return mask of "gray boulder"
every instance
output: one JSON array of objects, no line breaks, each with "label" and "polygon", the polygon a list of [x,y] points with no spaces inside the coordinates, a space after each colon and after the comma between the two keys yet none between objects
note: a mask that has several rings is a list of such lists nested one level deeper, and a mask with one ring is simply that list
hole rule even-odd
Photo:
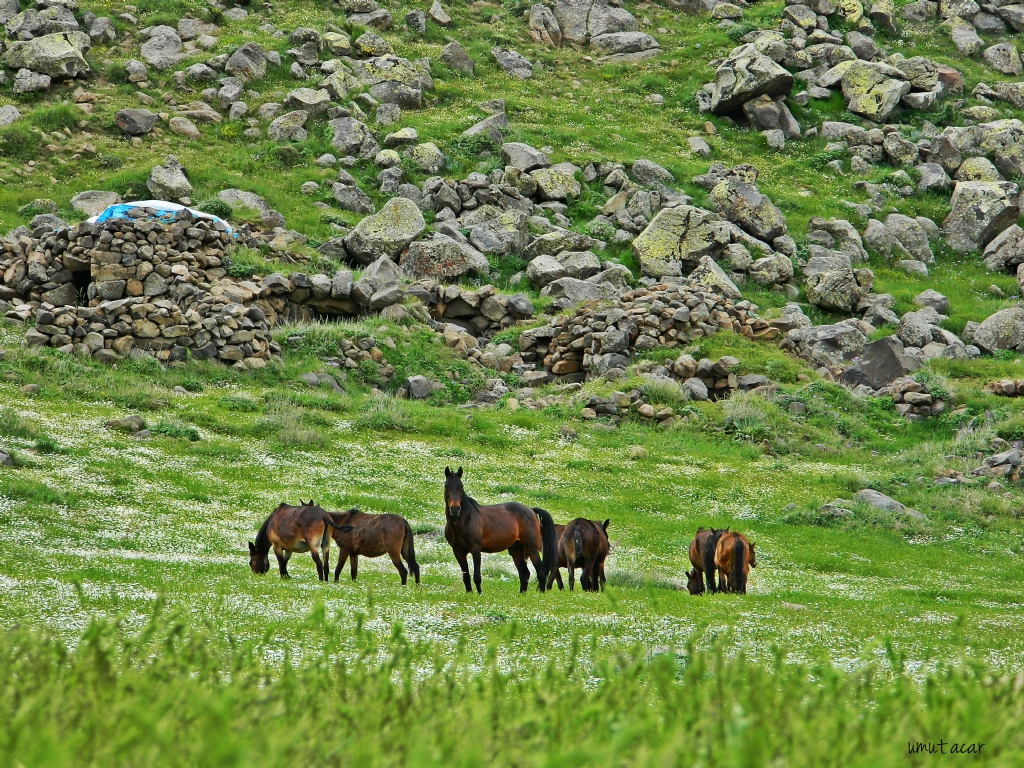
[{"label": "gray boulder", "polygon": [[303,141],[307,136],[304,126],[309,117],[309,113],[304,110],[295,110],[273,120],[267,129],[267,135],[270,140],[279,142],[294,141]]},{"label": "gray boulder", "polygon": [[405,198],[392,198],[381,208],[380,213],[363,218],[345,238],[345,246],[351,257],[363,263],[367,263],[385,255],[392,259],[396,258],[409,244],[423,233],[426,224],[420,211],[416,204]]},{"label": "gray boulder", "polygon": [[183,169],[173,155],[168,155],[164,166],[157,166],[152,169],[147,184],[148,189],[155,199],[176,200],[180,198],[190,196],[193,190],[192,186],[184,174]]},{"label": "gray boulder", "polygon": [[55,78],[72,78],[89,73],[90,69],[84,57],[84,53],[92,43],[86,34],[79,32],[50,34],[25,41],[12,41],[3,56],[2,62],[11,69],[27,69]]},{"label": "gray boulder", "polygon": [[147,134],[156,126],[158,115],[146,109],[124,109],[117,112],[114,119],[115,126],[126,134],[135,136]]},{"label": "gray boulder", "polygon": [[746,44],[734,49],[722,64],[717,67],[711,101],[711,111],[717,114],[723,114],[740,109],[745,102],[760,95],[777,96],[787,95],[793,84],[793,76],[785,69],[763,54],[752,44]]},{"label": "gray boulder", "polygon": [[331,146],[342,155],[357,155],[365,143],[373,141],[372,133],[366,125],[360,121],[350,117],[332,119],[329,124],[333,132]]},{"label": "gray boulder", "polygon": [[558,22],[553,12],[544,5],[536,4],[529,10],[528,25],[528,34],[538,43],[554,47],[560,46],[562,40],[562,33]]},{"label": "gray boulder", "polygon": [[184,57],[182,42],[176,30],[168,26],[159,26],[150,30],[149,37],[141,46],[141,54],[144,61],[151,66],[160,70],[166,70],[171,69],[178,65]]},{"label": "gray boulder", "polygon": [[980,249],[1006,228],[1014,224],[1020,213],[1017,185],[1010,182],[961,181],[956,183],[950,203],[951,211],[942,224],[942,230],[949,245],[958,252],[965,253]]},{"label": "gray boulder", "polygon": [[876,390],[889,385],[898,378],[908,375],[922,367],[919,359],[906,353],[902,342],[895,336],[889,336],[864,345],[861,351],[859,362],[843,371],[842,383],[852,388],[862,384]]},{"label": "gray boulder", "polygon": [[463,47],[456,41],[452,41],[443,48],[437,60],[455,71],[468,76],[473,76],[475,68],[472,60],[468,55]]},{"label": "gray boulder", "polygon": [[516,142],[510,142],[502,145],[500,151],[503,162],[508,166],[512,166],[524,172],[529,172],[541,168],[548,168],[551,164],[547,155],[524,143]]},{"label": "gray boulder", "polygon": [[734,223],[750,234],[762,241],[770,242],[787,232],[785,217],[766,195],[761,194],[757,189],[735,176],[730,176],[715,186],[709,194],[709,201],[725,218]]},{"label": "gray boulder", "polygon": [[412,280],[429,279],[440,281],[456,281],[465,275],[484,276],[488,274],[490,267],[486,257],[467,243],[461,243],[454,239],[443,234],[435,233],[411,243],[402,255],[399,263],[403,274]]},{"label": "gray boulder", "polygon": [[980,324],[968,323],[964,333],[964,340],[975,345],[985,351],[992,352],[1007,349],[1019,349],[1024,342],[1024,305],[1019,304],[1012,307],[998,311],[987,318]]},{"label": "gray boulder", "polygon": [[263,78],[267,69],[267,57],[263,48],[255,43],[246,43],[234,52],[225,65],[225,73],[238,78],[247,84]]},{"label": "gray boulder", "polygon": [[491,48],[491,54],[501,69],[505,72],[519,79],[528,79],[532,77],[533,72],[531,63],[516,51],[504,49],[500,47],[496,46]]},{"label": "gray boulder", "polygon": [[95,190],[80,192],[70,199],[70,207],[88,217],[97,215],[110,206],[122,202],[119,193]]},{"label": "gray boulder", "polygon": [[28,69],[19,69],[15,76],[12,89],[14,93],[19,94],[33,93],[48,90],[51,84],[51,77]]}]

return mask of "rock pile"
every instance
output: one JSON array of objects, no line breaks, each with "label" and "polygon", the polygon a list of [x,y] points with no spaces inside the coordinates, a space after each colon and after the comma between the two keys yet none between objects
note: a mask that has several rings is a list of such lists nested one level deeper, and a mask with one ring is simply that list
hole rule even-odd
[{"label": "rock pile", "polygon": [[1021,453],[1019,443],[1007,449],[989,456],[985,458],[983,464],[972,471],[971,475],[1014,482],[1020,480]]},{"label": "rock pile", "polygon": [[558,381],[584,381],[591,375],[607,375],[615,368],[620,372],[632,363],[636,353],[662,346],[673,347],[724,330],[741,333],[749,338],[774,339],[780,332],[755,315],[756,307],[746,301],[733,301],[707,287],[696,284],[659,285],[627,292],[609,308],[582,307],[573,315],[555,317],[550,325],[527,330],[520,337],[520,349],[524,362],[542,363],[549,378]]},{"label": "rock pile", "polygon": [[[933,397],[928,386],[909,378],[899,378],[892,383],[890,389],[896,412],[911,421],[919,421],[927,417],[941,415],[945,412],[946,406],[945,401],[938,397]],[[884,389],[875,394],[881,397],[886,393]]]},{"label": "rock pile", "polygon": [[86,355],[108,363],[131,356],[148,355],[165,362],[183,361],[190,357],[197,359],[214,359],[244,370],[264,367],[269,359],[280,354],[280,350],[272,340],[266,318],[258,308],[228,302],[205,293],[198,297],[184,310],[174,301],[141,297],[102,302],[93,307],[57,307],[43,303],[35,312],[35,326],[26,333],[26,343],[32,346],[51,346],[65,352]]},{"label": "rock pile", "polygon": [[992,394],[1007,397],[1015,397],[1024,396],[1024,379],[1019,380],[1009,379],[1005,379],[989,383],[984,386],[983,391]]}]

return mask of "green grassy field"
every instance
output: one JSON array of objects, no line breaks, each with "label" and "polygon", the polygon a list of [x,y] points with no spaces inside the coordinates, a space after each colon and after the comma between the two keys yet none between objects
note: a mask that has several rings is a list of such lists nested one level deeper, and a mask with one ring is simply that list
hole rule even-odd
[{"label": "green grassy field", "polygon": [[[334,766],[878,766],[952,764],[1022,765],[1024,494],[1018,486],[934,485],[938,473],[975,469],[994,438],[1024,441],[1024,404],[981,393],[989,380],[1024,377],[1019,354],[1005,353],[972,361],[933,360],[922,375],[964,411],[914,424],[896,416],[891,400],[858,400],[775,347],[721,332],[689,350],[696,356],[735,355],[744,373],[765,373],[779,388],[768,400],[746,394],[719,403],[688,403],[665,387],[647,392],[686,417],[667,430],[630,418],[617,427],[581,419],[582,396],[646,386],[644,378],[589,382],[580,394],[546,387],[559,402],[541,411],[462,408],[487,378],[428,331],[373,319],[274,329],[286,353],[281,363],[243,375],[198,362],[165,369],[152,360],[129,360],[112,367],[20,345],[24,328],[0,325],[0,442],[16,464],[0,473],[0,768],[328,764]],[[498,167],[495,148],[459,135],[485,115],[478,103],[502,96],[511,120],[507,138],[552,147],[552,161],[656,160],[700,206],[707,195],[689,181],[713,162],[754,164],[800,247],[811,215],[865,224],[845,202],[865,203],[861,179],[882,185],[887,209],[943,220],[949,200],[936,194],[899,196],[886,165],[863,177],[832,172],[825,138],[803,139],[771,152],[761,134],[697,111],[694,95],[745,31],[773,26],[785,6],[778,0],[748,6],[738,29],[647,2],[625,4],[661,44],[661,54],[641,64],[598,66],[571,48],[548,49],[529,41],[521,0],[447,5],[455,26],[414,38],[400,28],[405,10],[430,6],[418,0],[391,11],[398,23],[382,36],[405,58],[431,57],[435,102],[377,134],[411,126],[446,152],[448,178]],[[354,213],[319,211],[335,172],[312,163],[331,146],[324,118],[309,121],[309,139],[291,148],[243,138],[244,121],[203,124],[194,143],[163,129],[132,144],[112,125],[117,110],[141,105],[122,68],[140,46],[123,41],[90,50],[91,91],[101,97],[89,115],[74,106],[72,85],[56,83],[47,95],[0,97],[26,117],[0,134],[0,231],[28,223],[37,210],[18,210],[38,198],[52,198],[71,222],[70,197],[89,188],[145,198],[148,171],[172,152],[185,167],[199,205],[229,186],[257,192],[309,239],[310,269],[335,270],[313,250]],[[606,592],[520,592],[510,556],[484,555],[483,595],[467,594],[442,528],[444,466],[465,466],[467,491],[482,502],[517,500],[546,508],[560,524],[578,516],[612,520]],[[249,572],[246,544],[275,505],[299,500],[405,515],[412,523],[423,584],[402,587],[389,561],[361,559],[359,582],[318,583],[309,557],[293,558],[290,581]],[[929,278],[911,277],[872,257],[876,293],[892,293],[899,315],[928,287],[950,298],[949,331],[1010,305],[1019,292],[1014,276],[987,274],[976,254],[955,255],[938,242]],[[745,596],[686,594],[687,545],[698,525],[739,528],[757,543],[758,561]],[[216,48],[190,55],[181,68],[253,41],[285,54],[290,44],[259,29],[345,24],[327,2],[284,0],[219,29]],[[307,387],[300,374],[324,371],[342,336],[382,340],[396,377],[383,385],[368,368],[351,372],[341,394]],[[965,89],[1009,78],[959,54],[936,23],[875,37],[892,52],[925,56],[963,71]],[[926,515],[918,521],[853,504],[854,516],[838,522],[818,514],[821,504],[874,487]],[[208,12],[188,0],[134,0],[140,28]],[[526,83],[501,74],[488,52],[497,44],[544,63]],[[835,96],[791,110],[804,127],[853,118]],[[250,107],[310,84],[289,77],[286,60],[258,83]],[[435,62],[449,35],[476,60],[476,77],[465,78]],[[417,372],[447,383],[426,402],[386,397]],[[598,182],[568,207],[573,229],[583,230],[606,200]],[[235,253],[234,275],[296,268],[246,248]],[[963,124],[951,103],[933,114],[904,114],[903,134],[916,140],[921,123]],[[170,74],[152,71],[148,97],[195,101],[199,91],[178,92]],[[107,420],[138,414],[154,435],[142,441],[105,427]],[[493,283],[504,289],[526,262],[514,257],[493,261]],[[743,295],[768,311],[784,304],[784,295],[745,285]],[[375,168],[361,163],[351,172],[379,206]],[[685,138],[700,134],[712,145],[711,161],[689,153]],[[908,744],[941,742],[949,755],[911,753]],[[82,7],[116,17],[122,3],[82,1]],[[628,247],[610,246],[605,253],[638,272]],[[948,753],[953,743],[986,746],[967,755]],[[298,191],[310,179],[324,185],[313,198]],[[406,180],[421,183],[427,175],[403,164]],[[805,305],[816,324],[836,318]],[[999,103],[1006,118],[1024,114]]]}]

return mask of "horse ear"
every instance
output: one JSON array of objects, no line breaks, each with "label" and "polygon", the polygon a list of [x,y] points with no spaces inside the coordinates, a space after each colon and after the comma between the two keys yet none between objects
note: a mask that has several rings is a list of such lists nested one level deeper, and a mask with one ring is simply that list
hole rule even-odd
[{"label": "horse ear", "polygon": [[248,542],[248,543],[250,554],[254,554],[255,552],[255,546],[253,542]]},{"label": "horse ear", "polygon": [[452,473],[449,467],[447,465],[445,468],[445,476],[446,478],[450,477]]},{"label": "horse ear", "polygon": [[610,523],[610,519],[606,519],[603,524],[602,526],[605,532],[607,532],[608,527]]},{"label": "horse ear", "polygon": [[456,476],[460,479],[462,478],[463,474],[463,468],[464,467],[460,466],[457,471]]}]

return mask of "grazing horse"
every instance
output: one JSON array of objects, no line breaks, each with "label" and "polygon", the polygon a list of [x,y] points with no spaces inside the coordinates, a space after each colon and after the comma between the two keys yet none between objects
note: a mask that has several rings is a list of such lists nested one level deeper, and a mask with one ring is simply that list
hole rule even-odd
[{"label": "grazing horse", "polygon": [[[724,529],[706,529],[699,527],[694,538],[690,543],[688,552],[690,561],[698,575],[698,581],[702,577],[707,583],[707,591],[714,593],[720,590],[715,578],[715,555],[717,543],[721,537],[729,531],[728,527]],[[700,589],[696,592],[690,589],[690,594],[702,594],[704,590],[703,580]]]},{"label": "grazing horse", "polygon": [[269,571],[269,551],[272,546],[278,562],[281,578],[290,578],[287,569],[287,563],[293,552],[310,552],[316,565],[319,580],[327,581],[329,577],[329,547],[331,539],[331,529],[342,531],[351,530],[351,526],[337,526],[326,511],[311,502],[297,506],[281,504],[263,523],[257,534],[255,542],[249,542],[250,566],[254,573],[262,575]]},{"label": "grazing horse", "polygon": [[[335,576],[337,582],[347,558],[351,558],[350,574],[353,580],[357,579],[358,564],[357,559],[359,555],[373,558],[388,554],[400,576],[402,585],[406,585],[408,573],[412,573],[418,586],[420,582],[420,571],[415,556],[412,529],[405,518],[395,514],[366,514],[354,508],[342,513],[329,513],[332,519],[338,526],[349,526],[352,530],[344,531],[335,529],[332,535],[339,550]],[[402,556],[408,564],[408,571],[402,561]]]},{"label": "grazing horse", "polygon": [[[558,543],[559,564],[563,564],[569,570],[569,589],[573,592],[575,580],[575,568],[582,567],[581,586],[584,591],[603,591],[606,580],[604,573],[604,562],[609,552],[609,542],[606,530],[611,520],[606,520],[602,523],[577,517],[564,527]],[[557,574],[557,570],[548,577],[548,589]]]},{"label": "grazing horse", "polygon": [[528,591],[529,573],[527,558],[533,563],[540,591],[545,591],[547,576],[556,562],[557,545],[553,520],[548,512],[539,508],[532,508],[516,502],[482,506],[466,494],[462,483],[463,467],[453,472],[446,466],[444,491],[446,520],[445,535],[462,570],[466,592],[472,591],[467,555],[473,558],[473,579],[477,592],[481,593],[481,552],[493,553],[507,550],[513,559],[520,577],[520,592]]},{"label": "grazing horse", "polygon": [[750,568],[756,567],[755,545],[750,543],[744,535],[738,532],[733,532],[724,534],[718,541],[715,554],[715,563],[724,576],[722,591],[742,594],[746,594],[747,578]]},{"label": "grazing horse", "polygon": [[700,595],[704,593],[705,589],[702,573],[695,567],[690,571],[686,571],[685,574],[687,577],[687,589],[690,595]]}]

